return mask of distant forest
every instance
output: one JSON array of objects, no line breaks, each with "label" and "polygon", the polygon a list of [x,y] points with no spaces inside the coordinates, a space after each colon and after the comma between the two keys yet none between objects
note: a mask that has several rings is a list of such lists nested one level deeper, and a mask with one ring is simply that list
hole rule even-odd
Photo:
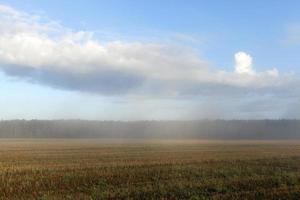
[{"label": "distant forest", "polygon": [[212,120],[190,121],[137,121],[133,122],[111,121],[96,121],[74,120],[12,120],[10,121],[0,121],[0,137],[3,138],[165,138],[174,139],[178,138],[197,139],[300,139],[300,120]]}]

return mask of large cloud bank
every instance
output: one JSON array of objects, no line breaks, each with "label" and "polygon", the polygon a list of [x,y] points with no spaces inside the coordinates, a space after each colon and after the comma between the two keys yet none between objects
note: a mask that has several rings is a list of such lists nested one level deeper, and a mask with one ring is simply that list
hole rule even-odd
[{"label": "large cloud bank", "polygon": [[213,66],[191,49],[154,43],[132,42],[113,41],[109,42],[101,42],[93,37],[93,32],[79,31],[72,30],[50,20],[46,20],[39,16],[33,15],[16,10],[8,6],[0,5],[0,69],[8,75],[25,79],[31,82],[67,90],[71,90],[106,95],[132,94],[153,95],[159,94],[180,96],[185,94],[194,95],[206,93],[226,93],[252,91],[273,91],[279,88],[287,88],[293,78],[285,75],[281,75],[278,70],[274,68],[264,71],[256,71],[253,66],[253,58],[245,52],[239,52],[234,55],[235,63],[231,71],[225,71]]}]

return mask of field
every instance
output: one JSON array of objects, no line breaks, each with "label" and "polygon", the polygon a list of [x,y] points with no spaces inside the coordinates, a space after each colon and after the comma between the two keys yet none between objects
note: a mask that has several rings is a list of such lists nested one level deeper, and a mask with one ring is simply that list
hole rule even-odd
[{"label": "field", "polygon": [[300,199],[300,142],[296,141],[240,141],[162,140],[122,140],[78,139],[0,139],[0,199]]}]

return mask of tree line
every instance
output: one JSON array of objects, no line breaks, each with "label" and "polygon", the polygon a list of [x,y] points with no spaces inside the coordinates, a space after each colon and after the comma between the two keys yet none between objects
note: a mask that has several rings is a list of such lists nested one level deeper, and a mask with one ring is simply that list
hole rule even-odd
[{"label": "tree line", "polygon": [[8,120],[0,121],[0,137],[3,138],[167,138],[174,139],[178,138],[199,139],[300,139],[300,120],[206,120],[184,121],[134,121],[130,122],[120,121],[98,121],[76,120]]}]

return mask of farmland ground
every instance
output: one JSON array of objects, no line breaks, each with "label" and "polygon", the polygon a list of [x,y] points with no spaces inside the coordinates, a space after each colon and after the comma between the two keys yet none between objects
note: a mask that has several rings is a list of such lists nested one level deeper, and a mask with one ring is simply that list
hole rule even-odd
[{"label": "farmland ground", "polygon": [[300,141],[214,141],[192,140],[111,140],[89,139],[0,139],[0,199],[150,199],[300,199]]}]

